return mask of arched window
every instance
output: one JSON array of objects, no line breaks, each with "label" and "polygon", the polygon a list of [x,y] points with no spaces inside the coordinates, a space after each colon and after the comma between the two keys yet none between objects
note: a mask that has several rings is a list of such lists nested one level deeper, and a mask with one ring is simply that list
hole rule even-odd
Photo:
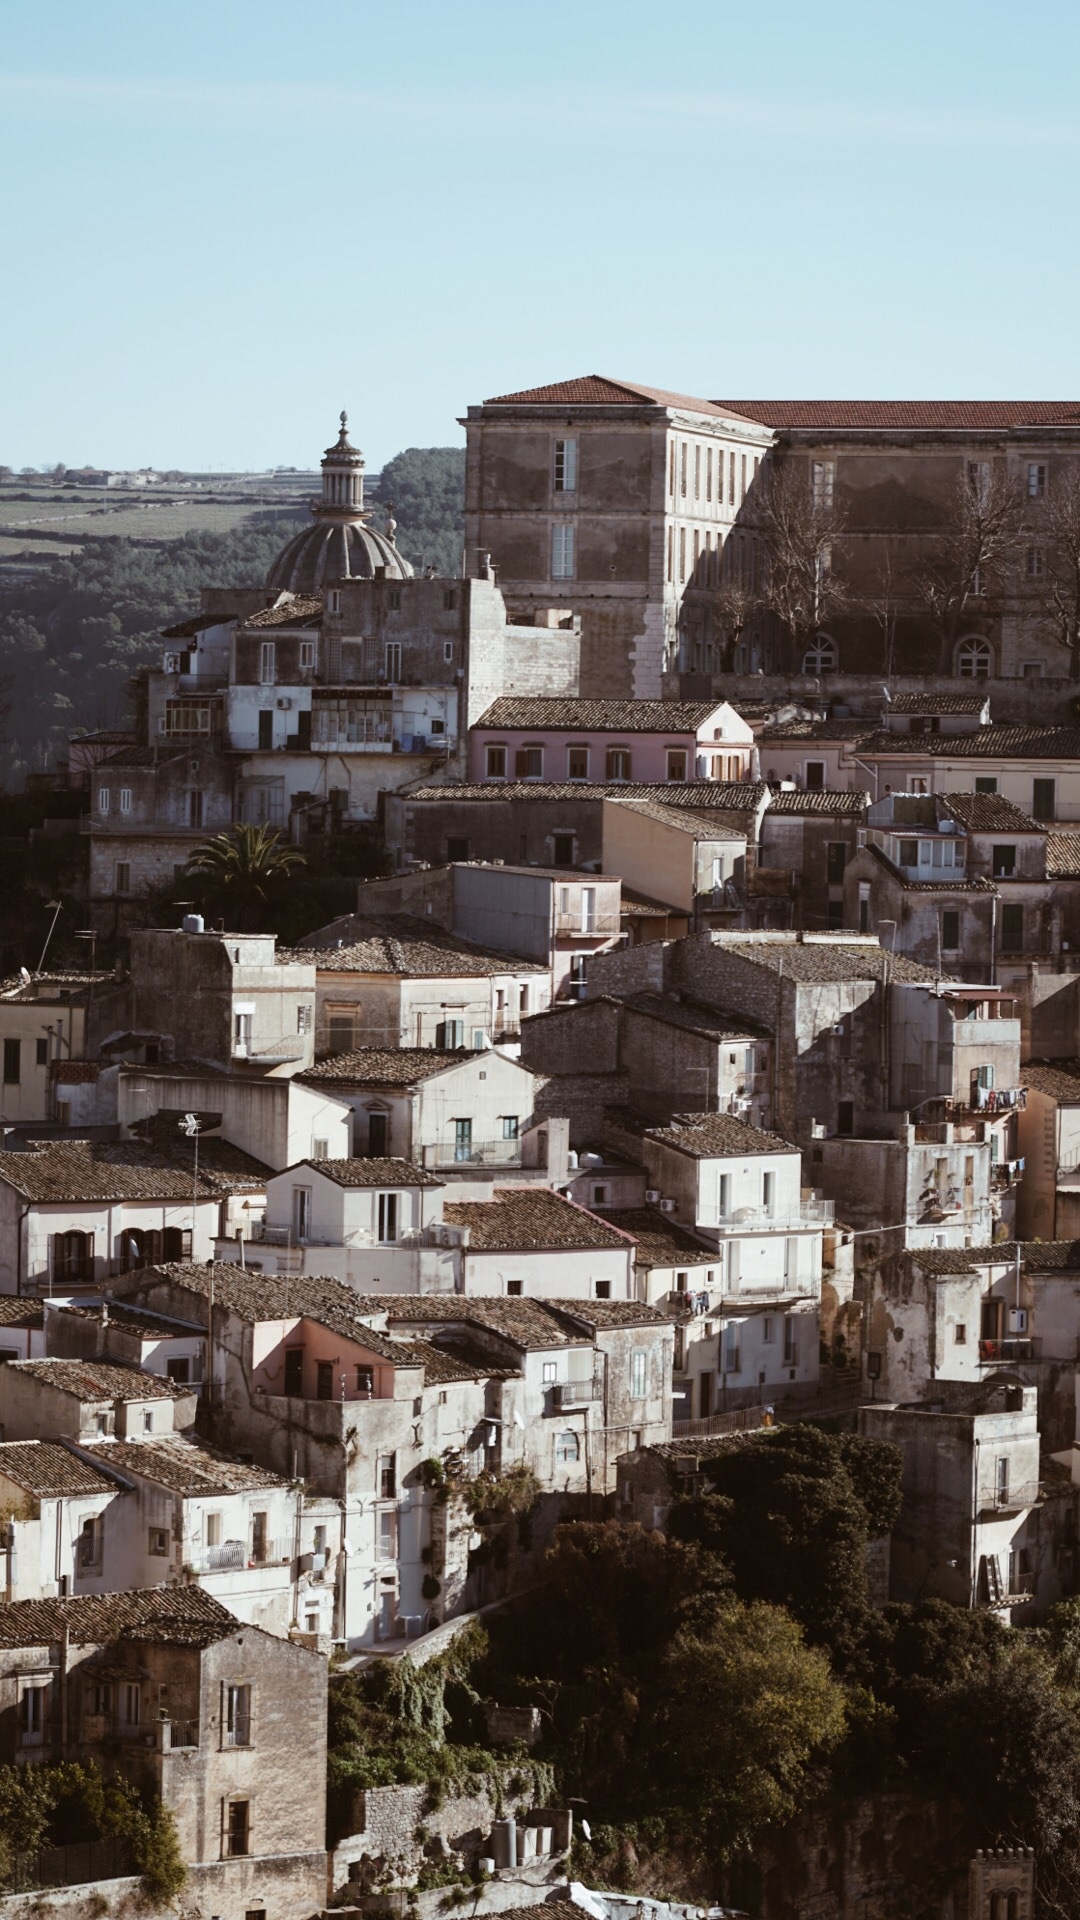
[{"label": "arched window", "polygon": [[578,1434],[571,1429],[557,1434],[555,1444],[555,1462],[557,1466],[579,1462],[580,1456],[580,1444]]},{"label": "arched window", "polygon": [[958,677],[980,679],[989,677],[992,670],[992,650],[986,641],[976,638],[970,638],[961,642],[957,650],[956,659],[956,673]]},{"label": "arched window", "polygon": [[802,664],[802,672],[806,675],[816,675],[837,672],[838,656],[835,642],[825,637],[819,637],[817,641],[805,651]]}]

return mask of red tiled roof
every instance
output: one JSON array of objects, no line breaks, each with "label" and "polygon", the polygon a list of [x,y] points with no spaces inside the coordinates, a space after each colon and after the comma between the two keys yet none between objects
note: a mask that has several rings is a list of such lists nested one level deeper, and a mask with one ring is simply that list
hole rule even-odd
[{"label": "red tiled roof", "polygon": [[688,409],[712,416],[729,415],[734,411],[731,405],[593,374],[533,388],[490,397],[484,404],[567,405],[632,405],[643,403]]},{"label": "red tiled roof", "polygon": [[887,428],[932,430],[1011,429],[1026,426],[1080,426],[1080,401],[1034,401],[738,400],[713,402],[717,408],[760,421],[771,426],[819,429]]}]

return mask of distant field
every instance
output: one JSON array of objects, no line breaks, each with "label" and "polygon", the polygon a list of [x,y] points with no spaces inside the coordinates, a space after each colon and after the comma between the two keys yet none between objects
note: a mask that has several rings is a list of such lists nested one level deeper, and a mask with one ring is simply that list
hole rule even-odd
[{"label": "distant field", "polygon": [[238,498],[182,494],[151,497],[110,497],[103,506],[100,494],[82,498],[69,492],[30,499],[13,497],[26,488],[0,487],[0,555],[29,552],[45,555],[71,552],[90,540],[120,536],[136,540],[173,540],[191,532],[227,533],[252,523],[270,525],[273,517],[290,518],[302,511],[307,495],[284,500],[278,495],[241,494]]}]

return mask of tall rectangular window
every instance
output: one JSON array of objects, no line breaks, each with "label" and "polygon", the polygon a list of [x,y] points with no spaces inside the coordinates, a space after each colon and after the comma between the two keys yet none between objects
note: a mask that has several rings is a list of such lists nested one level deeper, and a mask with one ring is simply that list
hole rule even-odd
[{"label": "tall rectangular window", "polygon": [[132,790],[127,787],[122,787],[119,791],[119,806],[120,812],[125,814],[130,813],[132,806]]},{"label": "tall rectangular window", "polygon": [[274,685],[276,678],[276,647],[273,641],[263,641],[260,645],[259,674],[260,685]]},{"label": "tall rectangular window", "polygon": [[960,915],[958,911],[952,910],[946,910],[942,912],[941,927],[942,950],[948,952],[954,952],[959,950],[961,944],[960,937]]},{"label": "tall rectangular window", "polygon": [[117,896],[125,896],[131,893],[131,868],[129,862],[117,862],[115,869],[115,892]]},{"label": "tall rectangular window", "polygon": [[631,1396],[636,1399],[645,1398],[647,1391],[647,1356],[644,1350],[635,1350],[631,1356],[631,1379],[630,1386]]},{"label": "tall rectangular window", "polygon": [[701,454],[702,450],[700,444],[695,444],[694,453],[694,497],[697,501],[701,496]]},{"label": "tall rectangular window", "polygon": [[398,1202],[399,1196],[395,1193],[381,1193],[378,1197],[378,1237],[380,1242],[388,1244],[396,1242],[398,1237]]},{"label": "tall rectangular window", "polygon": [[680,528],[679,533],[679,582],[685,582],[686,576],[686,528]]},{"label": "tall rectangular window", "polygon": [[248,1747],[251,1742],[251,1688],[249,1684],[226,1686],[226,1744],[233,1747]]},{"label": "tall rectangular window", "polygon": [[718,1203],[717,1207],[718,1217],[722,1220],[728,1216],[730,1208],[730,1175],[724,1173],[719,1176],[718,1183]]},{"label": "tall rectangular window", "polygon": [[1033,782],[1033,800],[1032,811],[1034,819],[1042,821],[1053,821],[1056,813],[1056,781],[1052,778],[1036,778]]},{"label": "tall rectangular window", "polygon": [[740,503],[745,500],[747,485],[747,456],[743,453],[741,457],[740,494]]},{"label": "tall rectangular window", "polygon": [[204,826],[206,790],[198,789],[187,789],[187,824],[189,828],[200,829]]},{"label": "tall rectangular window", "polygon": [[762,1178],[762,1207],[765,1214],[771,1216],[773,1210],[775,1194],[775,1174],[771,1171],[764,1171]]},{"label": "tall rectangular window", "polygon": [[706,455],[706,500],[711,503],[713,488],[713,447],[708,447]]},{"label": "tall rectangular window", "polygon": [[818,509],[831,508],[833,504],[835,477],[835,462],[822,460],[811,462],[812,490],[813,506]]},{"label": "tall rectangular window", "polygon": [[676,452],[675,442],[673,440],[669,445],[669,479],[668,490],[670,495],[674,498],[675,488]]},{"label": "tall rectangular window", "polygon": [[400,682],[402,670],[402,647],[401,642],[388,642],[385,648],[385,676],[388,683],[393,684]]},{"label": "tall rectangular window", "polygon": [[584,886],[581,893],[581,932],[586,933],[593,933],[596,928],[596,887]]},{"label": "tall rectangular window", "polygon": [[553,579],[570,579],[574,577],[575,565],[575,530],[572,525],[557,524],[552,527],[551,554],[551,575]]},{"label": "tall rectangular window", "polygon": [[687,493],[687,471],[688,451],[686,441],[681,441],[680,446],[680,496],[685,497]]},{"label": "tall rectangular window", "polygon": [[19,1084],[21,1077],[21,1040],[8,1038],[3,1041],[3,1084]]},{"label": "tall rectangular window", "polygon": [[666,576],[669,583],[673,581],[673,564],[674,530],[669,526],[667,533],[667,557]]},{"label": "tall rectangular window", "polygon": [[244,1857],[248,1855],[250,1847],[250,1802],[244,1798],[227,1802],[226,1852],[229,1857]]},{"label": "tall rectangular window", "polygon": [[728,497],[730,506],[735,504],[736,477],[736,456],[734,451],[729,451]]},{"label": "tall rectangular window", "polygon": [[797,1328],[794,1316],[784,1316],[784,1364],[789,1367],[797,1365]]},{"label": "tall rectangular window", "polygon": [[1024,943],[1023,906],[1017,903],[1004,904],[1001,913],[1001,952],[1006,953],[1015,953],[1022,952]]},{"label": "tall rectangular window", "polygon": [[1045,464],[1039,463],[1029,463],[1027,476],[1028,482],[1027,490],[1029,498],[1041,498],[1046,492],[1047,468]]},{"label": "tall rectangular window", "polygon": [[577,479],[577,438],[555,440],[554,461],[554,491],[567,493],[576,491]]}]

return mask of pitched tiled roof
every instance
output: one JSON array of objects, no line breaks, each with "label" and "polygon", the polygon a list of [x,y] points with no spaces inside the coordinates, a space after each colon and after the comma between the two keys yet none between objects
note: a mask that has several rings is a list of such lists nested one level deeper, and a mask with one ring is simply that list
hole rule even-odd
[{"label": "pitched tiled roof", "polygon": [[710,807],[752,813],[760,806],[768,790],[764,782],[591,783],[587,782],[495,781],[418,788],[402,796],[407,804],[455,804],[459,802],[525,802],[532,806],[541,801],[564,800],[576,802],[618,799],[654,799],[671,806]]},{"label": "pitched tiled roof", "polygon": [[867,719],[851,718],[797,718],[764,727],[758,736],[761,747],[773,743],[782,744],[788,741],[808,741],[839,742],[858,741],[860,737],[874,730],[873,723]]},{"label": "pitched tiled roof", "polygon": [[[29,1200],[42,1203],[61,1201],[76,1203],[112,1202],[128,1199],[173,1199],[191,1201],[193,1190],[193,1151],[179,1141],[167,1154],[142,1141],[94,1142],[79,1140],[58,1140],[36,1143],[26,1152],[0,1152],[0,1178]],[[198,1182],[200,1198],[209,1198],[225,1193],[261,1191],[270,1170],[245,1152],[218,1138],[200,1140]]]},{"label": "pitched tiled roof", "polygon": [[627,405],[647,403],[708,414],[730,416],[737,410],[731,405],[593,374],[488,398],[484,405],[516,404],[572,406],[579,405]]},{"label": "pitched tiled roof", "polygon": [[668,1324],[668,1317],[657,1309],[638,1301],[552,1298],[546,1303],[566,1321],[583,1326],[594,1331],[603,1331],[610,1328],[641,1326],[662,1326]]},{"label": "pitched tiled roof", "polygon": [[76,1358],[42,1358],[4,1363],[10,1373],[31,1377],[42,1384],[72,1395],[86,1404],[107,1401],[135,1402],[154,1399],[178,1399],[189,1396],[195,1389],[166,1378],[115,1362]]},{"label": "pitched tiled roof", "polygon": [[297,1164],[308,1166],[341,1187],[350,1188],[403,1187],[436,1187],[441,1184],[434,1176],[408,1161],[400,1158],[357,1158],[326,1160],[309,1160]]},{"label": "pitched tiled roof", "polygon": [[228,624],[237,616],[222,614],[211,614],[199,613],[161,630],[161,637],[168,639],[188,639],[214,627]]},{"label": "pitched tiled roof", "polygon": [[522,1296],[513,1298],[436,1294],[426,1295],[370,1296],[358,1298],[358,1308],[373,1315],[385,1315],[390,1328],[459,1326],[466,1330],[471,1325],[498,1335],[524,1350],[580,1344],[584,1336],[576,1336],[547,1302]]},{"label": "pitched tiled roof", "polygon": [[676,733],[695,733],[723,704],[716,700],[682,702],[646,699],[633,700],[505,696],[497,698],[474,725],[485,729],[535,729]]},{"label": "pitched tiled roof", "polygon": [[717,1266],[721,1263],[721,1255],[705,1247],[683,1228],[653,1207],[638,1208],[603,1209],[603,1217],[632,1237],[636,1244],[635,1264],[639,1266],[687,1267],[696,1265]]},{"label": "pitched tiled roof", "polygon": [[973,430],[1006,430],[1031,426],[1080,426],[1080,402],[1056,401],[952,401],[820,400],[746,400],[716,401],[715,405],[777,428],[839,429],[884,428],[948,431]]},{"label": "pitched tiled roof", "polygon": [[851,937],[834,941],[743,941],[725,939],[714,944],[717,957],[729,952],[743,961],[783,973],[786,978],[799,982],[813,982],[881,979],[886,976],[893,981],[930,982],[938,978],[933,970],[903,956],[884,952],[876,942],[860,942]]},{"label": "pitched tiled roof", "polygon": [[503,1187],[496,1190],[490,1202],[445,1202],[442,1216],[449,1223],[470,1229],[470,1250],[499,1251],[606,1248],[626,1249],[626,1237],[591,1213],[547,1189]]},{"label": "pitched tiled roof", "polygon": [[285,626],[311,626],[319,624],[323,611],[322,595],[298,595],[283,604],[265,609],[248,616],[243,621],[243,627],[260,629]]},{"label": "pitched tiled roof", "polygon": [[107,1474],[99,1470],[62,1445],[48,1441],[0,1442],[0,1475],[38,1498],[115,1492],[116,1484]]},{"label": "pitched tiled roof", "polygon": [[1080,832],[1049,832],[1046,845],[1046,877],[1058,879],[1080,878]]},{"label": "pitched tiled roof", "polygon": [[669,1126],[648,1128],[646,1137],[676,1148],[695,1157],[730,1156],[784,1153],[794,1153],[798,1150],[779,1135],[759,1129],[732,1116],[713,1113],[675,1114]]},{"label": "pitched tiled roof", "polygon": [[731,815],[720,809],[697,810],[690,808],[673,808],[655,799],[641,800],[627,798],[619,792],[611,796],[612,803],[700,841],[704,839],[723,839],[727,834],[745,841],[750,823],[747,814]]},{"label": "pitched tiled roof", "polygon": [[1080,1059],[1045,1061],[1027,1061],[1021,1069],[1022,1084],[1067,1104],[1080,1104]]},{"label": "pitched tiled roof", "polygon": [[163,1281],[200,1300],[208,1301],[212,1284],[216,1307],[229,1310],[250,1324],[299,1317],[311,1319],[362,1345],[394,1364],[409,1366],[419,1364],[406,1348],[371,1329],[358,1310],[358,1298],[354,1290],[332,1277],[266,1275],[219,1262],[212,1269],[197,1263],[177,1262],[150,1267],[113,1283],[112,1291],[128,1298],[152,1295]]},{"label": "pitched tiled roof", "polygon": [[1005,1241],[979,1248],[909,1249],[909,1258],[929,1271],[947,1273],[964,1273],[989,1264],[1014,1265],[1018,1250],[1023,1266],[1029,1270],[1056,1271],[1074,1270],[1080,1266],[1080,1241],[1031,1242]]},{"label": "pitched tiled roof", "polygon": [[379,919],[355,915],[309,936],[291,955],[323,971],[365,972],[407,976],[440,977],[487,977],[504,972],[523,973],[542,971],[538,963],[487,949],[443,930],[418,917],[402,914]]},{"label": "pitched tiled roof", "polygon": [[410,1086],[469,1060],[477,1060],[476,1050],[454,1049],[372,1048],[357,1049],[323,1059],[297,1078],[303,1083],[332,1083],[343,1086]]},{"label": "pitched tiled roof", "polygon": [[[764,1036],[764,1030],[752,1019],[738,1020],[733,1016],[682,998],[645,992],[622,995],[622,1003],[635,1011],[680,1029],[696,1033],[711,1040],[722,1041],[751,1037]],[[583,1006],[596,1003],[585,1002],[576,1003]]]},{"label": "pitched tiled roof", "polygon": [[1035,821],[1012,802],[997,794],[958,792],[949,792],[936,796],[938,817],[952,817],[971,832],[1007,831],[1013,833],[1046,833],[1046,827]]},{"label": "pitched tiled roof", "polygon": [[929,693],[894,693],[887,702],[890,712],[905,715],[979,714],[987,704],[989,694]]},{"label": "pitched tiled roof", "polygon": [[869,791],[791,790],[776,790],[771,793],[768,813],[779,815],[820,815],[861,817],[869,805],[871,797]]},{"label": "pitched tiled roof", "polygon": [[[86,1446],[84,1450],[105,1468],[112,1466],[121,1473],[132,1473],[180,1495],[219,1494],[266,1490],[289,1485],[282,1477],[263,1468],[241,1462],[202,1444],[175,1435],[130,1442],[111,1440]],[[4,1468],[0,1451],[0,1472]]]},{"label": "pitched tiled roof", "polygon": [[956,735],[931,734],[901,735],[877,730],[863,738],[860,747],[860,757],[874,756],[884,758],[907,755],[954,758],[1007,759],[1011,758],[1070,759],[1080,757],[1080,728],[1025,725],[995,724],[978,728],[969,733]]},{"label": "pitched tiled roof", "polygon": [[43,1327],[44,1311],[42,1303],[15,1296],[0,1296],[0,1326],[17,1327],[37,1329]]},{"label": "pitched tiled roof", "polygon": [[185,1586],[56,1599],[27,1600],[0,1605],[0,1645],[10,1647],[46,1645],[61,1639],[66,1629],[73,1646],[106,1645],[120,1638],[209,1647],[236,1630],[245,1631],[240,1622],[200,1586]]}]

